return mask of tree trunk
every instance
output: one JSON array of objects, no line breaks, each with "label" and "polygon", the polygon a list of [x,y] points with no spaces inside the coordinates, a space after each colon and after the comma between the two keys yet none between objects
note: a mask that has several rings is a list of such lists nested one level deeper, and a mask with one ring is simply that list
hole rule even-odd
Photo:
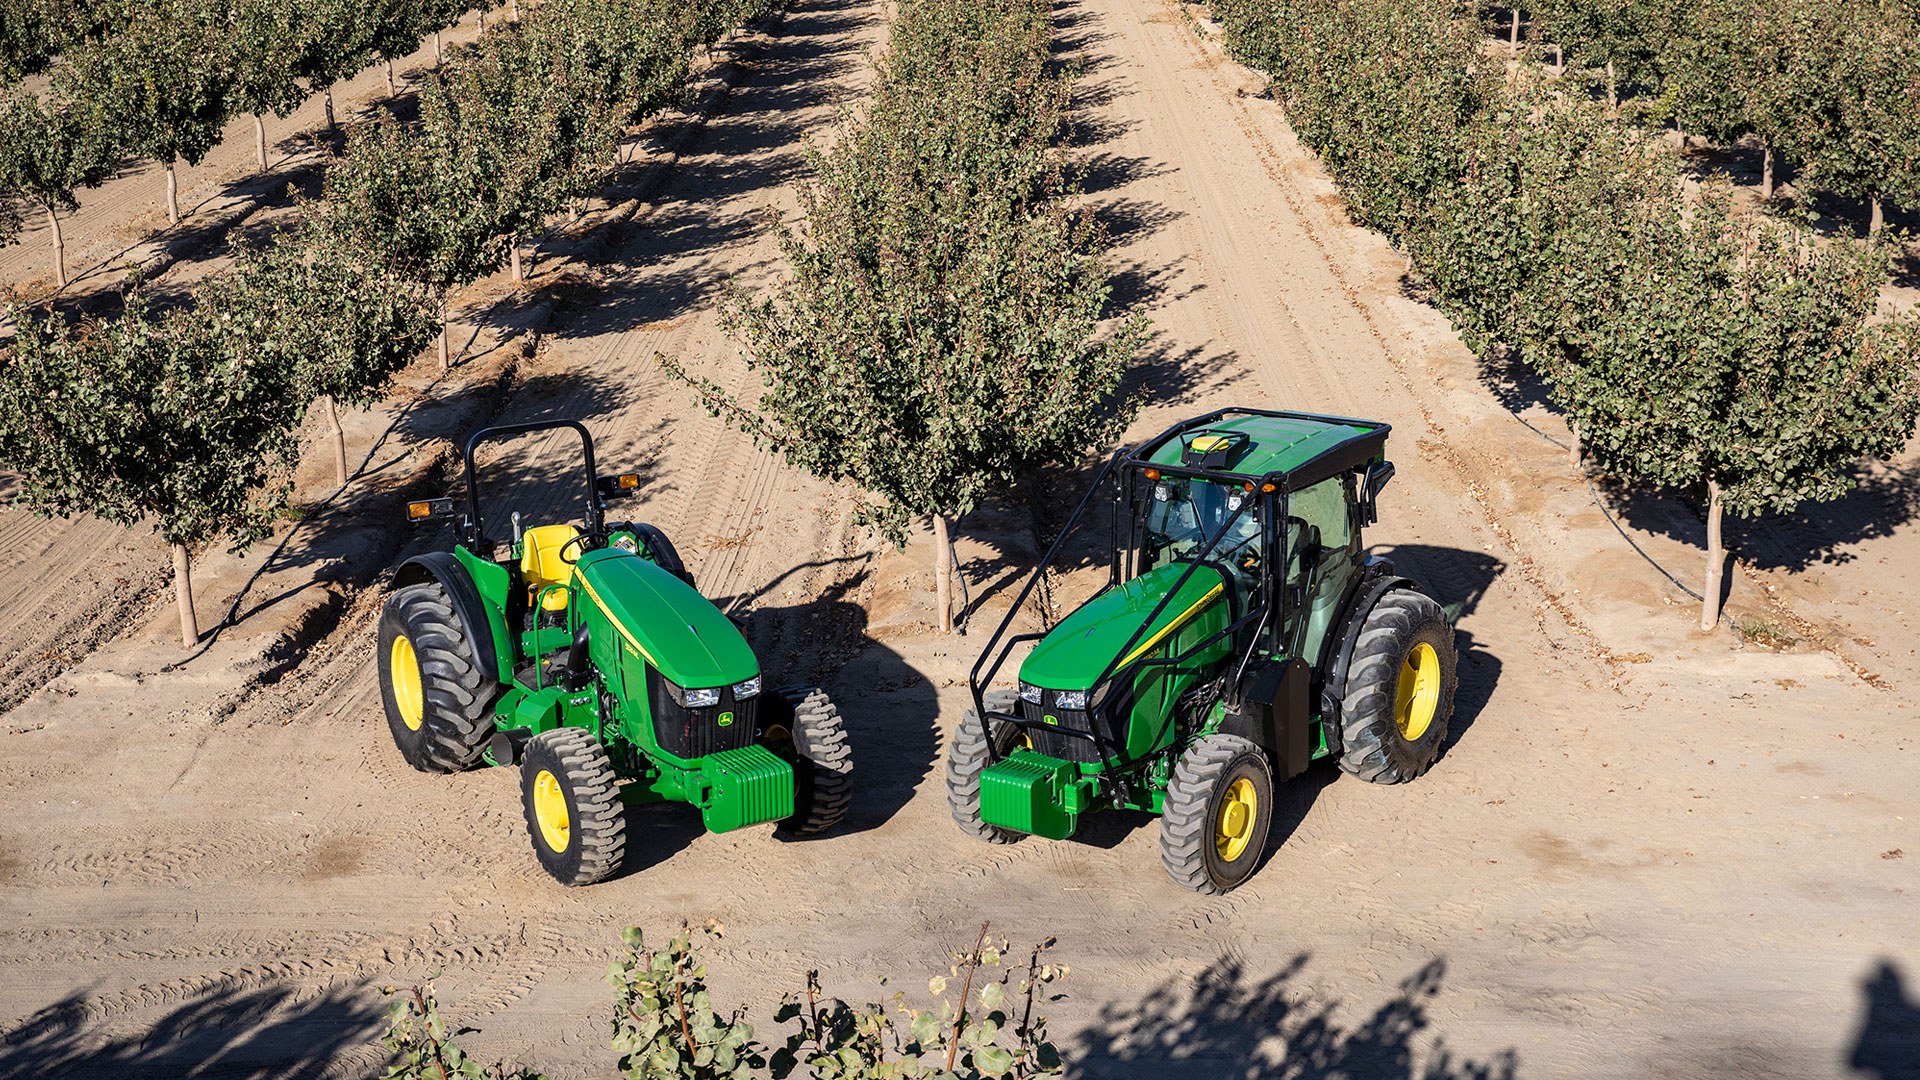
[{"label": "tree trunk", "polygon": [[477,11],[477,22],[478,32],[484,34],[486,27],[484,10]]},{"label": "tree trunk", "polygon": [[395,75],[393,61],[391,58],[385,58],[385,74],[387,89],[390,97],[397,96],[397,90],[395,80]]},{"label": "tree trunk", "polygon": [[440,321],[440,330],[438,338],[438,355],[442,371],[450,369],[449,333],[447,321],[443,312]]},{"label": "tree trunk", "polygon": [[343,487],[348,483],[349,474],[345,440],[336,402],[330,395],[324,395],[319,399],[323,402],[330,427],[333,434],[333,445],[337,484]]},{"label": "tree trunk", "polygon": [[518,0],[510,0],[509,8],[511,21],[517,24],[520,22],[520,16],[518,4]]},{"label": "tree trunk", "polygon": [[323,103],[325,118],[329,132],[336,130],[336,125],[333,96],[330,87],[323,92]]},{"label": "tree trunk", "polygon": [[1707,565],[1700,627],[1701,631],[1712,631],[1718,625],[1724,565],[1721,524],[1722,514],[1722,500],[1720,488],[1716,481],[1708,480],[1709,502],[1707,513]]},{"label": "tree trunk", "polygon": [[950,579],[952,571],[948,520],[946,516],[938,513],[931,515],[936,549],[934,559],[936,603],[939,630],[943,633],[953,633],[954,624],[951,609],[951,588]]},{"label": "tree trunk", "polygon": [[1510,36],[1510,48],[1517,50],[1520,35],[1521,13],[1520,9],[1516,7],[1512,10],[1512,18]]},{"label": "tree trunk", "polygon": [[252,114],[256,130],[256,156],[259,169],[264,172],[268,169],[267,150],[267,142],[263,118],[260,113]]},{"label": "tree trunk", "polygon": [[1555,54],[1555,66],[1564,72],[1565,65],[1562,46],[1556,42],[1554,46]]},{"label": "tree trunk", "polygon": [[1610,58],[1606,65],[1606,74],[1607,78],[1609,107],[1617,112],[1619,103],[1614,63]]},{"label": "tree trunk", "polygon": [[1771,200],[1774,196],[1774,152],[1772,146],[1768,145],[1763,147],[1763,162],[1761,196],[1763,200]]},{"label": "tree trunk", "polygon": [[443,57],[442,36],[440,30],[435,30],[433,36],[435,51],[435,62],[437,68],[443,64]]},{"label": "tree trunk", "polygon": [[1877,194],[1871,197],[1871,210],[1869,228],[1869,236],[1877,236],[1882,229],[1884,222],[1883,205],[1881,197]]},{"label": "tree trunk", "polygon": [[1575,418],[1569,418],[1569,426],[1571,437],[1569,451],[1569,462],[1576,469],[1581,468],[1583,457],[1579,421]]},{"label": "tree trunk", "polygon": [[170,225],[178,225],[181,219],[177,195],[177,179],[175,161],[170,159],[166,166],[166,189],[167,209]]},{"label": "tree trunk", "polygon": [[182,544],[173,544],[172,549],[176,595],[183,645],[190,648],[198,643],[200,637],[191,589],[190,562],[186,547]]},{"label": "tree trunk", "polygon": [[48,202],[45,206],[49,223],[57,285],[63,289],[68,283],[64,262],[64,248],[63,237],[56,207]]},{"label": "tree trunk", "polygon": [[524,277],[521,252],[517,235],[511,238],[510,249],[510,257],[513,280],[517,283],[524,283]]}]

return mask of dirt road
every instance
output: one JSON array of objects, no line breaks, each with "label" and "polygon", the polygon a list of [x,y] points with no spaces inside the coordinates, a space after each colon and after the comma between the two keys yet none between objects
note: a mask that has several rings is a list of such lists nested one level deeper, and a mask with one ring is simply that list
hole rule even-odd
[{"label": "dirt road", "polygon": [[[650,363],[667,349],[739,391],[753,384],[716,324],[712,301],[727,274],[755,286],[779,270],[767,212],[793,212],[801,135],[832,123],[835,96],[865,85],[862,51],[884,32],[878,2],[806,0],[761,45],[729,99],[633,223],[584,251],[560,330],[499,417],[578,416],[595,432],[602,461],[645,473],[635,512],[675,537],[704,591],[744,611],[769,672],[823,681],[848,715],[861,788],[848,824],[825,839],[783,844],[763,828],[705,836],[685,807],[637,810],[627,873],[591,890],[559,891],[529,858],[511,773],[426,777],[403,766],[383,727],[370,652],[378,596],[366,596],[298,666],[220,720],[89,664],[6,715],[13,769],[0,780],[0,1076],[362,1076],[375,1072],[380,985],[435,973],[455,1019],[484,1029],[471,1045],[567,1077],[609,1074],[604,968],[626,924],[662,934],[686,917],[727,921],[712,980],[770,1033],[775,994],[817,966],[830,994],[876,997],[883,972],[911,991],[985,918],[1018,940],[1053,935],[1074,971],[1054,1024],[1079,1076],[1911,1076],[1917,1037],[1915,710],[1821,652],[1767,653],[1694,638],[1661,579],[1633,554],[1592,540],[1604,528],[1497,402],[1436,314],[1401,295],[1397,255],[1344,223],[1332,189],[1249,78],[1162,0],[1074,0],[1058,8],[1064,45],[1088,59],[1081,100],[1091,196],[1115,229],[1125,299],[1146,305],[1158,332],[1139,377],[1156,395],[1137,432],[1225,403],[1271,404],[1387,418],[1400,471],[1371,540],[1425,578],[1460,612],[1461,688],[1454,743],[1420,783],[1378,789],[1319,767],[1286,788],[1267,866],[1229,898],[1195,898],[1164,880],[1151,818],[1110,815],[1075,842],[977,846],[950,826],[937,769],[979,640],[928,633],[923,542],[899,556],[846,526],[846,494],[804,478],[696,410]],[[1033,547],[1024,510],[993,506],[962,523],[963,551],[989,612]],[[489,459],[509,471],[505,494],[537,502],[535,479],[571,464],[559,440],[544,440]]]}]

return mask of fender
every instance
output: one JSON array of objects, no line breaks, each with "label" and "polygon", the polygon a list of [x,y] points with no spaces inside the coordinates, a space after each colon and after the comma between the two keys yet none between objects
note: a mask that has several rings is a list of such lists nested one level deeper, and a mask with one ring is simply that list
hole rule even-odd
[{"label": "fender", "polygon": [[493,625],[481,596],[468,571],[452,553],[432,552],[409,558],[395,572],[392,585],[396,589],[423,583],[429,580],[437,581],[445,590],[466,635],[471,651],[470,659],[489,680],[497,682],[511,673],[502,673]]},{"label": "fender", "polygon": [[1283,661],[1270,660],[1260,663],[1244,682],[1244,690],[1220,725],[1219,731],[1248,738],[1266,751],[1278,782],[1303,773],[1310,763],[1312,718],[1309,707],[1310,668],[1304,660],[1294,658]]},{"label": "fender", "polygon": [[1350,661],[1367,614],[1381,595],[1392,588],[1406,588],[1423,593],[1428,592],[1417,580],[1397,574],[1394,564],[1384,557],[1374,556],[1367,560],[1365,573],[1341,620],[1337,650],[1327,668],[1321,695],[1321,711],[1331,748],[1338,750],[1341,728],[1341,711]]}]

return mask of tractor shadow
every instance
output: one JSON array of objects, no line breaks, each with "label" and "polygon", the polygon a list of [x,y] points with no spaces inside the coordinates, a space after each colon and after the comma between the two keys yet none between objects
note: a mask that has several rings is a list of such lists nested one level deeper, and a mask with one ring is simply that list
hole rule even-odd
[{"label": "tractor shadow", "polygon": [[1167,979],[1137,999],[1102,1004],[1097,1019],[1062,1045],[1074,1076],[1095,1080],[1151,1076],[1159,1080],[1246,1080],[1357,1077],[1385,1080],[1514,1080],[1519,1058],[1511,1048],[1484,1062],[1457,1056],[1429,1031],[1433,1022],[1428,1014],[1441,992],[1447,964],[1437,957],[1402,982],[1368,1014],[1313,989],[1303,978],[1309,957],[1303,952],[1269,977],[1255,978],[1240,959],[1223,955],[1195,977]]},{"label": "tractor shadow", "polygon": [[1393,560],[1399,573],[1419,581],[1434,595],[1455,625],[1457,686],[1447,740],[1441,750],[1441,760],[1464,737],[1495,692],[1503,666],[1498,656],[1473,634],[1471,618],[1494,581],[1507,570],[1507,563],[1489,553],[1428,545],[1412,544],[1376,547],[1375,551]]},{"label": "tractor shadow", "polygon": [[[745,615],[747,637],[760,658],[768,684],[797,683],[825,688],[840,711],[853,759],[853,800],[844,820],[828,832],[805,837],[776,832],[778,839],[798,842],[857,833],[882,827],[904,808],[934,772],[940,760],[939,700],[934,684],[895,651],[868,634],[867,609],[849,599],[867,581],[870,571],[864,567],[846,574],[811,601],[797,605],[753,607]],[[781,582],[777,579],[757,593],[719,604],[732,612],[755,595],[769,595]]]},{"label": "tractor shadow", "polygon": [[385,1028],[384,1006],[365,984],[349,984],[323,990],[282,983],[248,990],[233,987],[218,989],[186,1001],[151,1023],[134,1029],[123,1019],[104,1025],[88,994],[79,991],[38,1011],[0,1039],[0,1080],[32,1080],[219,1075],[291,1080],[336,1075],[341,1056],[372,1043]]},{"label": "tractor shadow", "polygon": [[1870,976],[1862,979],[1863,1014],[1847,1060],[1848,1066],[1863,1080],[1920,1080],[1920,999],[1916,999],[1905,983],[1901,970],[1893,961],[1883,958]]}]

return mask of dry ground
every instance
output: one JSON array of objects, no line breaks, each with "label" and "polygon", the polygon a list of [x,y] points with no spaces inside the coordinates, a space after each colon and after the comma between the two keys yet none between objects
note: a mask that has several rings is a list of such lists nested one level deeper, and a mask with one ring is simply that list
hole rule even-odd
[{"label": "dry ground", "polygon": [[[1073,972],[1054,1024],[1079,1076],[1912,1076],[1920,1054],[1914,897],[1920,888],[1912,661],[1919,596],[1910,460],[1880,470],[1861,503],[1743,532],[1759,567],[1734,580],[1735,613],[1799,641],[1785,652],[1692,632],[1688,601],[1615,532],[1551,441],[1565,430],[1519,388],[1481,371],[1434,312],[1402,294],[1399,257],[1345,222],[1332,188],[1250,76],[1165,0],[1072,0],[1059,8],[1063,45],[1087,58],[1080,108],[1091,198],[1115,231],[1122,298],[1151,312],[1158,332],[1137,379],[1155,395],[1135,434],[1222,404],[1268,404],[1387,418],[1400,471],[1371,542],[1423,576],[1460,614],[1461,688],[1452,744],[1420,783],[1377,789],[1320,767],[1287,787],[1265,869],[1229,898],[1195,898],[1164,880],[1151,818],[1109,814],[1073,842],[981,847],[950,827],[937,771],[983,631],[952,639],[928,632],[926,541],[894,555],[847,525],[848,495],[797,474],[691,406],[650,362],[666,349],[739,391],[756,385],[715,323],[714,299],[727,274],[757,286],[779,272],[768,212],[793,212],[801,135],[831,126],[836,96],[865,85],[863,49],[881,39],[883,6],[864,0],[803,0],[752,52],[730,97],[633,216],[556,250],[553,335],[536,359],[476,367],[468,407],[407,426],[391,413],[358,422],[353,439],[371,474],[431,475],[437,440],[481,417],[585,419],[607,464],[641,468],[647,483],[636,512],[675,537],[705,592],[745,615],[769,673],[822,681],[843,705],[858,753],[859,801],[845,826],[822,839],[784,844],[765,828],[705,836],[685,807],[636,811],[625,874],[589,890],[560,891],[530,859],[510,772],[424,777],[401,764],[384,730],[370,649],[380,592],[333,580],[333,613],[286,632],[295,604],[260,603],[206,654],[180,667],[164,604],[3,717],[11,768],[0,785],[0,1076],[365,1076],[378,1070],[379,985],[433,974],[476,1049],[569,1076],[608,1075],[606,965],[626,924],[663,934],[683,918],[726,920],[712,981],[769,1029],[776,994],[816,967],[832,994],[866,996],[882,972],[912,989],[985,918],[1018,940],[1054,935]],[[6,593],[46,614],[0,627],[9,649],[46,650],[91,632],[39,628],[95,603],[88,552],[135,542],[74,526],[71,537],[9,525]],[[998,618],[1047,525],[1022,503],[987,507],[961,524],[978,628]],[[330,566],[444,542],[343,525],[289,546],[249,596],[296,598]],[[1679,502],[1644,500],[1622,509],[1632,539],[1685,582],[1697,579],[1697,519]],[[540,439],[492,457],[516,497],[572,463],[559,440]],[[214,563],[209,595],[234,596],[254,563]],[[1043,519],[1077,481],[1056,475],[1035,499]]]}]

